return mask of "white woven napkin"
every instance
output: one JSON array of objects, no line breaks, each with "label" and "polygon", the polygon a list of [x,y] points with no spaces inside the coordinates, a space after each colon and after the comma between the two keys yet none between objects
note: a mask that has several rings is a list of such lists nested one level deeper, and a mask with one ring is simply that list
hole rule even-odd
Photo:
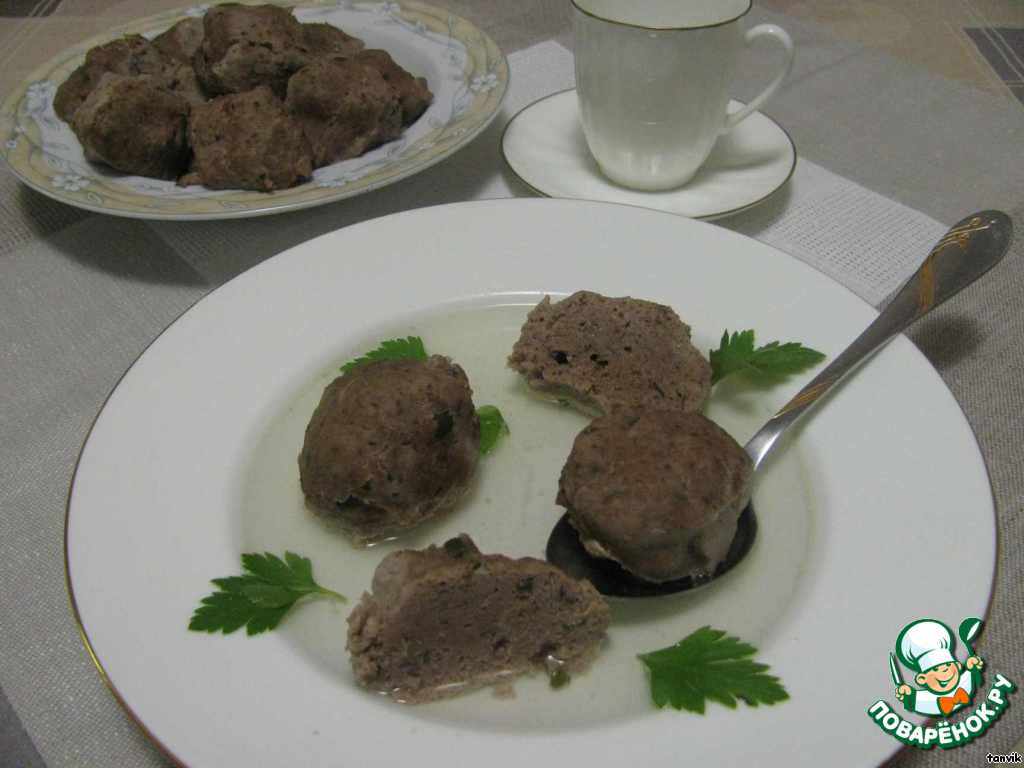
[{"label": "white woven napkin", "polygon": [[[786,252],[825,273],[876,307],[915,270],[926,254],[947,228],[924,214],[875,193],[828,170],[805,158],[800,158],[790,183],[765,203],[745,213],[715,222],[722,226],[753,237]],[[558,43],[544,42],[514,56],[512,84],[507,101],[512,114],[538,98],[574,85],[574,67],[572,53]],[[495,176],[483,189],[482,198],[524,193],[517,182]]]}]

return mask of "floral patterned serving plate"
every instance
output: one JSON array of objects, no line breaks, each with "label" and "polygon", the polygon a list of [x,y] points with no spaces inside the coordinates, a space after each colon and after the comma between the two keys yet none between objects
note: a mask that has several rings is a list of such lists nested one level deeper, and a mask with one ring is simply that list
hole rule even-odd
[{"label": "floral patterned serving plate", "polygon": [[469,22],[442,9],[412,0],[367,3],[348,0],[316,0],[299,4],[286,2],[301,22],[328,22],[364,40],[368,47],[386,49],[399,64],[427,80],[435,99],[426,112],[397,139],[362,156],[320,168],[309,182],[286,190],[267,193],[238,190],[212,190],[199,186],[180,187],[172,181],[125,175],[86,160],[74,132],[52,110],[56,89],[83,60],[88,49],[126,34],[155,36],[181,19],[206,13],[207,5],[155,15],[111,30],[59,55],[33,73],[6,98],[0,111],[0,154],[21,181],[50,198],[91,211],[135,218],[178,220],[225,219],[281,213],[344,199],[399,181],[446,158],[479,134],[497,114],[508,84],[508,63],[492,38]]}]

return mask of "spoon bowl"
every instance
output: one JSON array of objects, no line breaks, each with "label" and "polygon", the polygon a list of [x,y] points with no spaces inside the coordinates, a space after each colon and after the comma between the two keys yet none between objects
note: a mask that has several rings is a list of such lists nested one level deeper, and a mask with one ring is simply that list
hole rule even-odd
[{"label": "spoon bowl", "polygon": [[757,519],[752,506],[749,502],[738,518],[736,535],[725,558],[720,562],[712,573],[692,575],[662,583],[651,582],[635,576],[613,560],[591,556],[584,548],[567,515],[563,515],[552,531],[546,547],[546,559],[574,578],[589,580],[601,594],[612,597],[653,597],[691,590],[705,585],[722,576],[742,561],[753,546],[757,532]]},{"label": "spoon bowl", "polygon": [[[1005,213],[990,210],[976,213],[964,218],[941,238],[919,267],[866,329],[820,373],[773,415],[745,446],[756,472],[783,433],[855,369],[889,341],[917,320],[978,279],[1003,258],[1012,240],[1012,222]],[[547,560],[575,578],[586,578],[604,595],[612,597],[646,597],[671,594],[705,586],[729,572],[751,551],[757,535],[757,519],[752,500],[740,514],[736,533],[726,557],[710,573],[690,575],[672,581],[656,583],[635,576],[613,560],[592,556],[584,549],[567,514],[562,516],[550,535],[546,548]]]}]

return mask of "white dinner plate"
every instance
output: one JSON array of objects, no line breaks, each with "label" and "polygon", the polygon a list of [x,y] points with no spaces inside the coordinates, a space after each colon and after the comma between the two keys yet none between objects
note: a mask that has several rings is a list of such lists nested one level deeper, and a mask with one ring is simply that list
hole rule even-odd
[{"label": "white dinner plate", "polygon": [[356,158],[316,169],[310,182],[270,193],[239,190],[213,190],[197,185],[182,187],[171,181],[122,174],[104,166],[88,162],[74,133],[52,110],[57,88],[84,59],[88,49],[130,33],[153,37],[185,17],[202,15],[211,6],[205,5],[159,14],[113,29],[65,51],[36,70],[6,97],[0,110],[0,155],[19,179],[37,191],[65,203],[96,212],[137,218],[175,220],[224,219],[273,214],[315,206],[355,196],[399,181],[443,160],[478,135],[497,114],[508,84],[508,62],[493,40],[470,22],[443,9],[413,0],[356,3],[352,0],[278,1],[280,5],[293,9],[298,21],[330,23],[363,40],[369,48],[384,48],[407,70],[426,78],[435,99],[425,112],[396,139]]},{"label": "white dinner plate", "polygon": [[[795,145],[787,132],[777,122],[757,110],[726,134],[720,136],[708,158],[691,180],[677,189],[653,192],[629,189],[606,178],[589,151],[580,123],[578,101],[575,89],[568,89],[537,100],[517,113],[506,127],[501,141],[503,157],[510,170],[529,187],[542,196],[609,202],[647,207],[693,218],[711,220],[735,214],[759,204],[785,185],[793,174],[797,160]],[[744,105],[732,99],[728,109],[735,112]]]},{"label": "white dinner plate", "polygon": [[[905,338],[898,338],[841,387],[767,465],[754,490],[761,531],[750,556],[726,577],[684,596],[614,604],[609,640],[587,673],[555,692],[540,675],[517,682],[513,699],[486,690],[442,702],[406,707],[356,687],[345,650],[346,617],[383,555],[401,546],[420,547],[468,531],[483,551],[538,556],[560,509],[553,504],[559,472],[584,416],[532,398],[504,362],[528,310],[544,293],[565,294],[582,288],[667,302],[691,325],[697,347],[711,349],[725,329],[755,328],[760,342],[797,339],[834,357],[873,317],[875,310],[834,282],[777,250],[711,225],[639,208],[563,200],[496,200],[409,211],[338,230],[270,259],[209,294],[172,324],[131,367],[103,407],[83,449],[70,493],[66,537],[69,588],[88,646],[124,706],[164,751],[191,768],[270,765],[483,765],[509,768],[566,761],[593,766],[806,765],[864,766],[881,761],[899,745],[865,714],[877,698],[893,698],[887,657],[903,624],[925,615],[950,622],[985,613],[992,583],[995,551],[994,511],[985,467],[965,417],[931,365]],[[296,463],[306,422],[339,365],[388,337],[421,334],[429,351],[450,355],[468,371],[476,404],[498,404],[512,432],[480,465],[474,489],[460,509],[393,542],[359,551],[303,508]],[[707,623],[752,642],[792,695],[784,704],[734,710],[710,703],[706,716],[653,708],[637,653],[669,645]],[[255,638],[188,632],[188,619],[214,578],[238,573],[241,552],[287,550],[308,555],[318,581],[349,596],[348,605],[319,601],[296,609],[276,631]],[[727,379],[713,393],[708,412],[742,442],[809,377],[809,373],[770,387]],[[941,574],[955,562],[955,579]]]}]

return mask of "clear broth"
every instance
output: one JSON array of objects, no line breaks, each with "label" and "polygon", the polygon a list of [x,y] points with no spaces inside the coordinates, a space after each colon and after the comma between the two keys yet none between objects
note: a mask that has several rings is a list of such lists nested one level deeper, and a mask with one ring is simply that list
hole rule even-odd
[{"label": "clear broth", "polygon": [[[576,435],[590,420],[574,410],[538,400],[504,363],[531,306],[517,296],[513,304],[494,296],[490,303],[466,303],[383,328],[354,345],[340,348],[335,362],[301,389],[268,422],[254,444],[242,487],[239,507],[241,551],[295,551],[312,558],[317,581],[348,596],[348,604],[315,601],[290,614],[279,629],[299,653],[343,685],[356,687],[345,646],[348,612],[369,587],[374,569],[384,556],[395,549],[425,547],[464,532],[471,535],[483,553],[542,557],[548,534],[563,510],[554,503],[560,471]],[[512,430],[491,455],[481,459],[472,491],[456,510],[392,540],[364,549],[355,548],[340,531],[318,519],[306,507],[299,487],[297,461],[305,428],[325,386],[337,375],[339,366],[387,338],[421,335],[428,352],[447,355],[466,369],[477,405],[492,404],[499,406]],[[612,602],[613,621],[606,644],[586,673],[574,676],[570,684],[553,691],[544,672],[514,680],[514,696],[487,687],[444,701],[405,707],[409,717],[493,730],[565,730],[654,713],[645,672],[636,654],[673,644],[700,626],[711,624],[758,646],[778,627],[801,592],[801,576],[813,542],[812,506],[805,476],[808,466],[796,445],[788,445],[759,473],[753,496],[759,520],[759,536],[749,557],[726,577],[694,592],[669,597]],[[706,413],[743,444],[772,413],[766,397],[755,389],[718,385]],[[716,344],[715,329],[694,329],[694,343],[704,351]],[[366,691],[366,706],[403,706]]]}]

